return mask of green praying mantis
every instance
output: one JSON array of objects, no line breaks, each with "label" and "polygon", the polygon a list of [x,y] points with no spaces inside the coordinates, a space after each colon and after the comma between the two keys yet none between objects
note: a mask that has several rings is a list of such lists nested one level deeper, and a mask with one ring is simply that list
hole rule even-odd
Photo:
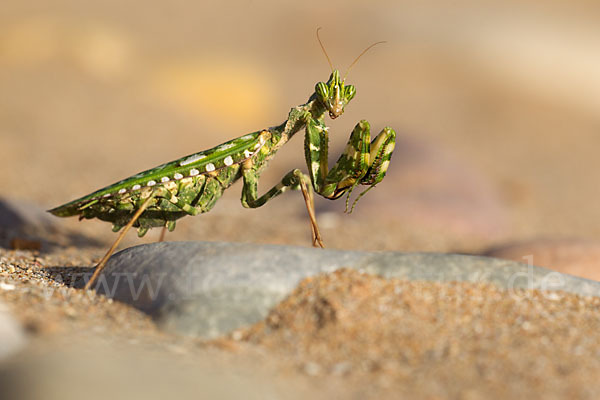
[{"label": "green praying mantis", "polygon": [[[137,174],[75,200],[50,210],[52,214],[61,217],[77,216],[81,219],[96,218],[113,223],[113,231],[123,230],[97,266],[85,289],[89,289],[128,230],[135,225],[141,238],[151,227],[163,227],[163,232],[174,230],[177,219],[188,215],[192,216],[210,211],[226,189],[239,179],[243,182],[241,202],[245,208],[257,208],[288,190],[301,190],[310,220],[313,246],[324,247],[314,211],[314,193],[332,200],[347,194],[346,211],[350,194],[357,185],[370,186],[353,201],[350,213],[362,195],[382,181],[386,174],[395,145],[395,131],[387,126],[371,142],[370,125],[366,120],[360,121],[353,130],[345,150],[330,170],[328,163],[328,141],[329,129],[324,122],[327,114],[332,120],[342,115],[346,106],[356,95],[355,87],[346,83],[332,63],[320,39],[318,28],[317,38],[332,70],[327,82],[319,82],[307,102],[291,109],[286,120],[280,125],[244,135],[207,150],[195,153]],[[277,151],[304,128],[304,149],[308,175],[297,168],[289,171],[279,183],[262,195],[258,193],[259,178]],[[377,42],[368,47],[353,61],[348,70],[372,47],[383,42]]]}]

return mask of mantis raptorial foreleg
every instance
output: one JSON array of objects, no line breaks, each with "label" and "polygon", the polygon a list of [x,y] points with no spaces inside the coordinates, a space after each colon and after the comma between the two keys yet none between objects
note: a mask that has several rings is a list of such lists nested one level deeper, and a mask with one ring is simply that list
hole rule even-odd
[{"label": "mantis raptorial foreleg", "polygon": [[[360,194],[354,201],[350,210],[350,214],[360,198],[384,179],[388,168],[395,145],[395,138],[396,134],[393,129],[386,127],[380,132],[370,144],[369,149],[369,157],[368,168],[366,172],[360,180],[360,184],[370,186]],[[346,201],[346,211],[348,211],[348,197]]]},{"label": "mantis raptorial foreleg", "polygon": [[383,129],[371,143],[370,138],[370,124],[365,120],[360,121],[355,127],[344,151],[332,168],[328,170],[328,156],[327,152],[328,130],[322,121],[309,119],[306,124],[306,159],[311,180],[315,190],[319,194],[329,199],[337,199],[345,193],[350,193],[356,185],[361,184],[371,186],[367,190],[377,184],[385,177],[395,142],[395,132],[389,128]]}]

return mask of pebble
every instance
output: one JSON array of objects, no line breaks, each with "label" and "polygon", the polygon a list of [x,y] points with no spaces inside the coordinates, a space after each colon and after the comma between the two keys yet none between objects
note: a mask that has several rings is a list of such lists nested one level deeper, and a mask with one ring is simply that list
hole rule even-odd
[{"label": "pebble", "polygon": [[0,282],[0,290],[11,291],[15,289],[16,288],[14,284],[2,282]]},{"label": "pebble", "polygon": [[342,268],[350,268],[388,278],[441,282],[458,281],[491,283],[509,290],[511,295],[520,295],[518,289],[560,290],[582,295],[600,296],[600,283],[587,280],[516,262],[486,257],[453,254],[343,251],[300,247],[217,242],[163,242],[137,246],[121,251],[110,259],[104,272],[96,283],[98,292],[116,300],[130,304],[152,316],[162,329],[182,334],[207,338],[216,337],[264,319],[271,308],[288,295],[302,279]]}]

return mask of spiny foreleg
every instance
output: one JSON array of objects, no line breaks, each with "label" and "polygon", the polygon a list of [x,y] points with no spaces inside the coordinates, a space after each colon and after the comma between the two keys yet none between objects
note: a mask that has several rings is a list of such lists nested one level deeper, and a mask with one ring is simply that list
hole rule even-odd
[{"label": "spiny foreleg", "polygon": [[305,153],[311,179],[316,192],[327,199],[337,199],[347,192],[348,196],[358,184],[371,186],[357,198],[359,198],[384,178],[387,171],[395,143],[395,131],[388,127],[384,128],[371,143],[370,138],[370,126],[368,122],[363,120],[356,125],[350,137],[345,150],[332,168],[328,172],[327,159],[328,134],[327,129],[322,121],[309,119],[306,126]]},{"label": "spiny foreleg", "polygon": [[[363,196],[370,190],[383,180],[387,172],[395,146],[395,139],[396,133],[392,128],[386,127],[379,133],[370,145],[369,166],[365,175],[360,180],[360,185],[368,185],[369,187],[361,193],[354,201],[350,210],[350,214],[359,200]],[[349,195],[346,204],[346,212],[348,209],[348,205]]]}]

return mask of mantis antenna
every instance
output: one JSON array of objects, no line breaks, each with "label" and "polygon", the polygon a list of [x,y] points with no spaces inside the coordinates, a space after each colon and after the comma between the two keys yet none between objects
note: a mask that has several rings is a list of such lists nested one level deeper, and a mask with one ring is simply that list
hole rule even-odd
[{"label": "mantis antenna", "polygon": [[319,33],[319,31],[323,28],[319,27],[318,27],[316,32],[318,41],[323,52],[326,57],[330,67],[333,73],[334,68],[330,58],[327,53],[325,48],[320,38]]},{"label": "mantis antenna", "polygon": [[364,54],[373,47],[379,44],[386,43],[386,41],[380,41],[373,43],[360,53],[360,54],[351,64],[345,74],[343,80],[344,83],[345,81],[345,80],[351,69]]},{"label": "mantis antenna", "polygon": [[[344,82],[351,69],[365,53],[373,47],[379,44],[386,43],[386,41],[379,41],[372,44],[362,51],[359,55],[351,64],[346,72],[344,76],[343,82]],[[330,58],[322,42],[320,37],[319,32],[323,27],[318,27],[316,31],[317,38],[321,48],[323,52],[326,57],[330,67],[333,72],[334,68]]]}]

